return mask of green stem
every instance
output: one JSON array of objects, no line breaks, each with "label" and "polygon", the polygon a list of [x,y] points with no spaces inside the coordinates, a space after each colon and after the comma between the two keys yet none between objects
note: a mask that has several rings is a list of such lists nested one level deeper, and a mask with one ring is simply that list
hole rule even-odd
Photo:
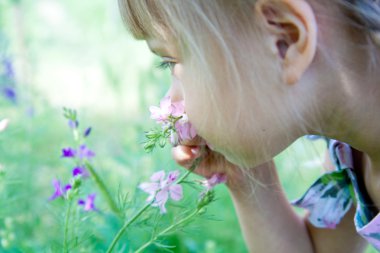
[{"label": "green stem", "polygon": [[85,165],[101,192],[103,196],[106,200],[112,211],[120,217],[121,217],[121,215],[120,211],[104,183],[98,175],[90,163],[86,162],[85,161]]},{"label": "green stem", "polygon": [[70,198],[68,201],[68,206],[66,212],[65,220],[64,231],[63,251],[64,253],[68,253],[69,252],[68,247],[68,237],[69,223],[71,211],[72,201]]},{"label": "green stem", "polygon": [[152,201],[150,202],[149,202],[140,209],[130,220],[126,222],[123,226],[118,232],[115,236],[107,251],[107,253],[111,253],[116,244],[122,235],[130,224],[131,224],[154,202]]},{"label": "green stem", "polygon": [[[118,232],[115,236],[108,249],[106,253],[111,253],[116,244],[125,231],[129,225],[133,223],[154,201],[154,198],[153,200],[149,202],[140,209],[130,220],[126,222],[123,226]],[[201,160],[201,158],[197,158],[193,163],[192,165],[186,173],[176,181],[176,184],[179,184],[185,180],[195,169],[199,164]]]},{"label": "green stem", "polygon": [[142,252],[142,251],[155,241],[160,237],[170,232],[177,227],[187,222],[193,218],[194,216],[198,214],[199,210],[200,209],[196,209],[196,210],[176,223],[168,227],[155,236],[151,238],[148,242],[143,245],[137,250],[134,252],[137,253]]}]

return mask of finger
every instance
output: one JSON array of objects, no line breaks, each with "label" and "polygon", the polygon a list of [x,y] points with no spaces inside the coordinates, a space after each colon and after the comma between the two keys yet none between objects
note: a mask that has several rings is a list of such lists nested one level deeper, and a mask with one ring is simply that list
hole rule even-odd
[{"label": "finger", "polygon": [[204,146],[206,145],[206,141],[202,138],[200,136],[196,135],[197,136],[190,140],[184,140],[180,142],[181,145],[186,146]]},{"label": "finger", "polygon": [[195,159],[200,156],[200,147],[196,146],[186,146],[181,145],[174,147],[172,150],[172,155],[175,161],[180,165],[186,168],[189,168],[192,164]]}]

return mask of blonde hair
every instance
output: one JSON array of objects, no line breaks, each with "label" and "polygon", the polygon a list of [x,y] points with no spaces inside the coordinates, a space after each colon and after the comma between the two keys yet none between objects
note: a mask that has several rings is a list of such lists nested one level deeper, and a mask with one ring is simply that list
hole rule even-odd
[{"label": "blonde hair", "polygon": [[[240,131],[244,131],[244,126],[253,123],[243,118],[248,113],[254,116],[256,110],[264,111],[268,114],[275,113],[269,110],[274,110],[298,121],[306,129],[306,121],[303,117],[304,113],[300,112],[295,101],[289,101],[289,105],[293,106],[292,110],[288,110],[270,94],[275,88],[280,92],[287,92],[284,86],[272,86],[268,90],[268,85],[281,82],[278,74],[281,66],[273,64],[274,60],[267,55],[272,55],[259,45],[264,45],[264,39],[260,37],[261,31],[257,23],[259,21],[252,11],[257,0],[206,0],[119,0],[120,10],[128,28],[137,39],[145,39],[151,37],[160,37],[175,43],[179,50],[180,55],[184,56],[181,62],[186,68],[187,79],[191,80],[192,89],[202,88],[207,90],[210,104],[204,106],[212,107],[212,111],[219,111],[229,115],[230,120],[240,124]],[[347,21],[354,29],[365,27],[369,34],[377,34],[380,29],[379,22],[380,13],[378,0],[327,0],[325,1],[313,1],[314,4],[325,5],[333,4],[347,11]],[[241,101],[248,100],[255,101],[256,108],[242,108]],[[228,106],[235,109],[219,107],[225,104],[223,100],[226,93],[233,98]],[[251,70],[262,63],[269,67],[259,73]],[[221,126],[224,121],[216,116],[215,128]],[[265,136],[260,136],[261,140],[260,145],[266,144],[267,140]],[[272,123],[280,128],[283,123],[279,121]],[[251,80],[255,80],[263,85],[254,85]],[[238,140],[243,145],[247,140]],[[307,99],[300,96],[297,100]],[[273,106],[268,108],[268,102]],[[206,120],[208,115],[203,115]],[[256,47],[255,42],[259,42]],[[318,115],[317,108],[315,114]]]}]

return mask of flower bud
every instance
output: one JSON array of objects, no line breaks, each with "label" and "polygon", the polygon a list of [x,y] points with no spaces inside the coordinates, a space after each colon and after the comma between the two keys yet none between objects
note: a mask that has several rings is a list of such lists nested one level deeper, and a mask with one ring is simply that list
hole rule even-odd
[{"label": "flower bud", "polygon": [[200,210],[209,204],[214,200],[215,196],[214,191],[210,190],[211,191],[207,191],[203,193],[202,193],[201,197],[198,202],[197,209]]}]

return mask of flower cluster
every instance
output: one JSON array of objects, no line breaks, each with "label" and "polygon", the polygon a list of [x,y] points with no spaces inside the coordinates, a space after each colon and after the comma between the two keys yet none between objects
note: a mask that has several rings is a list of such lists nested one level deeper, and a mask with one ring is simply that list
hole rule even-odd
[{"label": "flower cluster", "polygon": [[[74,160],[74,165],[71,172],[72,176],[69,184],[62,185],[60,181],[55,178],[52,183],[54,188],[54,192],[48,200],[53,200],[60,197],[67,199],[69,199],[79,194],[79,189],[82,183],[82,179],[86,179],[89,175],[89,173],[86,168],[85,162],[90,160],[96,155],[93,151],[88,148],[84,141],[89,135],[91,131],[90,127],[85,130],[81,136],[79,133],[79,122],[75,111],[64,108],[64,115],[68,120],[68,125],[72,131],[75,139],[78,146],[77,148],[70,147],[64,148],[62,150],[61,158],[66,158]],[[80,206],[82,206],[84,211],[91,211],[96,210],[94,202],[95,200],[96,194],[93,193],[88,195],[85,199],[79,199],[77,203]]]},{"label": "flower cluster", "polygon": [[[160,106],[150,106],[151,118],[161,125],[161,130],[151,131],[146,134],[148,140],[145,144],[145,149],[151,151],[158,142],[160,146],[164,146],[166,139],[169,139],[171,144],[175,146],[184,141],[193,139],[197,134],[195,129],[189,120],[185,111],[184,101],[173,102],[169,96],[165,96],[160,102]],[[167,179],[164,171],[158,171],[151,176],[151,182],[140,183],[139,188],[149,194],[149,196],[146,201],[152,204],[152,206],[159,207],[161,213],[166,213],[166,209],[165,204],[170,198],[178,202],[183,196],[183,190],[181,185],[177,182],[179,175],[179,171],[175,171],[169,172]],[[201,195],[201,200],[205,198],[217,184],[224,183],[226,180],[226,174],[216,173],[212,177],[201,182],[205,189]]]},{"label": "flower cluster", "polygon": [[[165,177],[165,171],[161,170],[161,171],[156,172],[150,177],[151,182],[144,182],[139,185],[139,188],[149,194],[148,198],[145,200],[148,202],[154,207],[159,207],[161,214],[163,214],[167,212],[165,205],[170,198],[175,201],[180,201],[183,197],[183,190],[182,186],[179,181],[180,172],[178,170],[169,172],[167,177]],[[199,201],[198,208],[201,208],[210,203],[212,198],[210,200],[211,193],[213,189],[216,185],[221,184],[226,182],[226,175],[222,173],[217,173],[208,179],[201,181],[201,185],[205,187],[201,194]]]},{"label": "flower cluster", "polygon": [[183,190],[181,185],[176,183],[179,175],[179,171],[173,171],[169,173],[167,178],[165,178],[165,171],[158,171],[151,176],[151,182],[147,182],[139,184],[139,188],[149,194],[149,196],[146,201],[148,202],[152,202],[152,206],[156,206],[160,208],[161,213],[166,213],[165,205],[169,198],[169,197],[174,200],[177,201],[181,200],[183,196]]},{"label": "flower cluster", "polygon": [[193,139],[196,135],[196,131],[193,125],[191,124],[185,111],[184,101],[173,102],[169,96],[165,96],[160,102],[160,106],[151,106],[149,109],[151,114],[151,118],[161,125],[161,129],[155,130],[150,131],[146,133],[147,140],[144,147],[148,151],[152,151],[156,144],[163,147],[168,139],[172,145],[175,146],[184,141]]}]

